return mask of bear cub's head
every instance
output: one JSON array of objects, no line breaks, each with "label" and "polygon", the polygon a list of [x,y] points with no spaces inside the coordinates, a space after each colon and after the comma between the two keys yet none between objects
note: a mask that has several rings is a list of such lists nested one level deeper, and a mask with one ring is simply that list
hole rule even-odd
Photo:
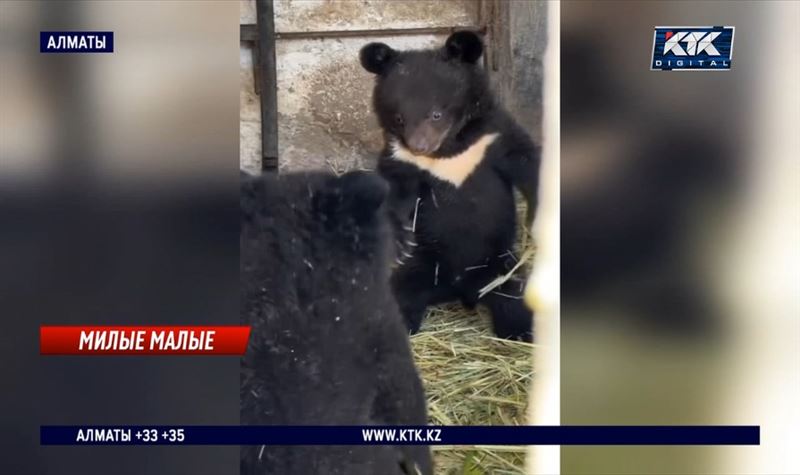
[{"label": "bear cub's head", "polygon": [[483,70],[477,63],[483,52],[483,45],[479,35],[468,31],[452,33],[442,48],[412,51],[397,51],[383,43],[369,43],[360,50],[360,62],[367,71],[376,74],[376,82],[373,98],[373,103],[380,125],[389,136],[399,141],[414,154],[428,156],[436,154],[448,140],[458,136],[459,132],[471,121],[480,117],[491,104],[487,78]]}]

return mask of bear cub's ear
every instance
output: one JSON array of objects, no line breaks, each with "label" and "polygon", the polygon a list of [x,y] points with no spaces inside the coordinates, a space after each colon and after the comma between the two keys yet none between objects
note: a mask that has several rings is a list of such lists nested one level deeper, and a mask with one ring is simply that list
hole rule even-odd
[{"label": "bear cub's ear", "polygon": [[396,51],[384,43],[373,42],[366,45],[360,50],[359,56],[361,64],[366,70],[374,74],[382,75],[386,72],[397,55]]},{"label": "bear cub's ear", "polygon": [[385,200],[389,190],[388,183],[374,172],[355,171],[344,174],[340,177],[333,177],[328,180],[324,187],[315,197],[315,206],[318,211],[328,217],[347,215],[355,218],[356,222],[364,222],[370,220],[376,213]]},{"label": "bear cub's ear", "polygon": [[481,39],[476,33],[469,31],[461,31],[453,33],[446,41],[445,46],[445,53],[448,58],[458,59],[464,62],[474,64],[481,56],[483,52],[483,45]]}]

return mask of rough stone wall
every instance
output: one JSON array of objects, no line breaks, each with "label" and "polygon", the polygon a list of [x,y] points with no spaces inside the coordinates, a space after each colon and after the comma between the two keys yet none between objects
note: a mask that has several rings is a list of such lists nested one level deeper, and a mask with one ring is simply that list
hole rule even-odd
[{"label": "rough stone wall", "polygon": [[[358,61],[358,50],[369,41],[382,41],[398,49],[421,48],[443,43],[445,36],[419,35],[403,35],[391,37],[279,39],[276,45],[279,122],[278,126],[279,162],[282,170],[292,170],[325,168],[341,171],[356,168],[371,168],[381,145],[381,136],[371,110],[372,75],[362,69]],[[275,27],[277,32],[383,29],[477,26],[478,2],[471,0],[443,1],[379,1],[275,0]],[[253,173],[260,171],[260,98],[255,94],[250,43],[242,42],[240,53],[241,82],[240,99],[240,165]],[[240,23],[255,24],[255,0],[240,0]]]}]

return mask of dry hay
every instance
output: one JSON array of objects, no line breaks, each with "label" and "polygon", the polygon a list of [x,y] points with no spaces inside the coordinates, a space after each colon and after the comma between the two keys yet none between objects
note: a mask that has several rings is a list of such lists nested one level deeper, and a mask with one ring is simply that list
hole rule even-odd
[{"label": "dry hay", "polygon": [[[530,389],[534,372],[532,344],[495,338],[488,314],[482,307],[476,311],[463,308],[460,304],[450,304],[431,308],[419,333],[411,337],[414,359],[424,383],[428,403],[429,423],[433,425],[525,425]],[[524,474],[525,446],[432,446],[437,475],[495,475]],[[516,275],[527,275],[533,256],[535,247],[530,235],[522,225],[526,209],[522,199],[517,199],[518,228],[517,245],[512,254],[525,263]]]},{"label": "dry hay", "polygon": [[[533,375],[532,344],[498,339],[493,335],[488,317],[484,311],[474,312],[455,304],[432,308],[420,332],[411,338],[414,357],[424,383],[428,402],[429,423],[435,425],[525,425],[529,391]],[[433,446],[436,474],[450,475],[459,474],[523,474],[525,446]]]}]

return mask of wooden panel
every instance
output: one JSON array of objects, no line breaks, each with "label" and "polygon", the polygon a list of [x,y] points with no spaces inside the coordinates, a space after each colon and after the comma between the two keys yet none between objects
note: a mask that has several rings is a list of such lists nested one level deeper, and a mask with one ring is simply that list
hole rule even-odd
[{"label": "wooden panel", "polygon": [[537,141],[541,140],[543,68],[542,63],[547,40],[546,26],[547,4],[543,1],[530,1],[510,2],[499,0],[487,0],[483,5],[482,17],[489,21],[487,45],[489,51],[487,62],[493,87],[500,100]]}]

